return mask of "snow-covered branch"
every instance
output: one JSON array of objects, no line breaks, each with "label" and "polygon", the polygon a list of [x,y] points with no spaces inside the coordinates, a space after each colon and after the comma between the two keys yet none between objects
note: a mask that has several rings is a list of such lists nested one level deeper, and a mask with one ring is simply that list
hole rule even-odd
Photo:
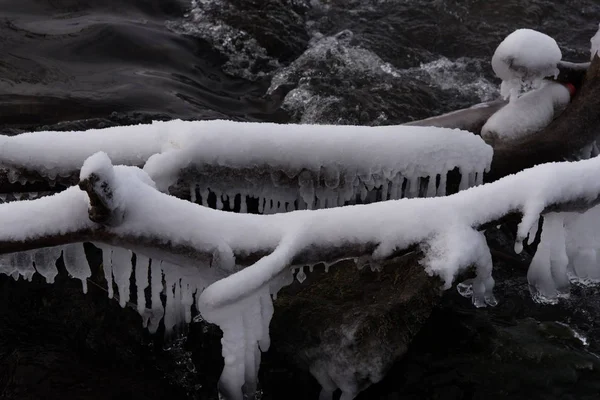
[{"label": "snow-covered branch", "polygon": [[[422,263],[428,272],[440,276],[448,288],[460,271],[475,265],[476,278],[470,282],[474,305],[494,304],[491,257],[480,228],[515,212],[522,215],[517,234],[517,250],[527,237],[534,237],[540,215],[545,212],[583,210],[599,203],[600,185],[597,174],[600,169],[600,159],[542,165],[492,183],[465,190],[450,196],[421,199],[405,199],[380,203],[269,215],[236,214],[203,207],[158,191],[148,174],[136,167],[114,166],[103,152],[87,159],[81,169],[80,186],[49,197],[0,205],[0,217],[5,227],[0,233],[0,252],[7,252],[86,241],[135,250],[140,260],[151,257],[158,261],[151,264],[167,281],[166,326],[171,327],[176,323],[177,307],[187,309],[192,305],[192,292],[197,291],[196,306],[206,319],[221,325],[226,338],[223,351],[227,361],[222,381],[233,399],[241,398],[242,382],[255,379],[254,372],[239,376],[239,372],[257,363],[258,347],[252,350],[253,342],[264,351],[268,346],[268,324],[272,310],[270,295],[291,281],[291,267],[347,258],[370,257],[374,262],[398,255],[412,246],[419,246],[424,255]],[[110,251],[112,263],[124,262],[130,266],[113,273],[120,289],[125,291],[132,269],[129,253],[116,249]],[[87,273],[72,260],[81,260],[81,251],[66,246],[65,259],[73,276],[84,277]],[[552,283],[536,270],[541,268],[538,263],[532,277],[541,279],[544,295],[552,295]],[[162,280],[151,284],[155,293],[163,291]],[[147,279],[147,273],[136,271],[136,279]],[[259,317],[247,319],[247,313],[255,313]],[[239,340],[247,344],[239,349]],[[29,260],[39,258],[36,252]],[[152,314],[162,316],[161,310]]]}]

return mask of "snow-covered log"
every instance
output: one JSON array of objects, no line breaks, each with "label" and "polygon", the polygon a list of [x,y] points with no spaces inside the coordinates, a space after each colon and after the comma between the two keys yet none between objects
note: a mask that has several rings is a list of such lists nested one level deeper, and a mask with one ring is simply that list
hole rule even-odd
[{"label": "snow-covered log", "polygon": [[[81,171],[81,188],[74,187],[50,197],[0,205],[0,215],[4,228],[0,232],[0,253],[72,244],[62,249],[69,273],[85,282],[89,272],[82,248],[73,247],[72,243],[87,241],[97,242],[105,254],[105,263],[112,266],[112,278],[117,284],[122,305],[129,297],[129,277],[133,272],[130,249],[141,255],[135,274],[139,277],[149,276],[143,272],[152,269],[151,281],[138,287],[151,286],[153,299],[150,309],[139,306],[153,330],[164,313],[167,330],[190,318],[189,310],[193,302],[206,320],[219,324],[224,333],[223,348],[225,367],[221,381],[222,391],[229,399],[242,399],[242,385],[249,395],[254,390],[261,350],[265,351],[269,346],[268,327],[273,310],[271,295],[291,281],[293,267],[344,258],[367,257],[375,261],[393,257],[416,244],[423,252],[422,264],[429,273],[440,276],[448,289],[460,271],[475,265],[476,277],[463,285],[463,292],[470,294],[476,306],[494,305],[491,257],[480,228],[512,213],[523,214],[517,234],[517,250],[528,235],[533,238],[541,214],[547,211],[570,211],[588,209],[599,202],[600,186],[597,173],[600,169],[600,159],[542,165],[492,183],[469,189],[450,196],[424,199],[407,199],[313,211],[298,211],[274,215],[233,214],[203,207],[160,192],[146,173],[137,167],[113,166],[105,153],[98,153],[86,160]],[[60,250],[39,249],[32,252],[8,254],[0,260],[0,270],[29,277],[34,273],[33,262],[40,273],[53,277],[49,263],[50,253],[60,257]],[[552,266],[537,263],[533,275],[554,277],[555,273],[539,273]],[[164,291],[167,302],[163,310],[159,295]]]},{"label": "snow-covered log", "polygon": [[492,149],[479,138],[465,131],[432,127],[389,126],[375,127],[309,125],[286,125],[221,121],[169,121],[143,125],[74,132],[33,132],[11,137],[0,137],[0,164],[9,170],[7,178],[12,183],[43,179],[52,182],[57,180],[68,186],[75,183],[73,178],[86,158],[98,151],[105,151],[116,164],[143,166],[162,191],[185,191],[184,197],[206,205],[209,194],[215,195],[217,208],[233,208],[237,195],[240,212],[247,209],[247,199],[254,198],[258,204],[258,211],[265,214],[300,209],[329,208],[343,205],[409,197],[429,197],[447,194],[448,174],[457,168],[463,179],[454,185],[462,189],[481,183],[484,172],[491,162]]}]

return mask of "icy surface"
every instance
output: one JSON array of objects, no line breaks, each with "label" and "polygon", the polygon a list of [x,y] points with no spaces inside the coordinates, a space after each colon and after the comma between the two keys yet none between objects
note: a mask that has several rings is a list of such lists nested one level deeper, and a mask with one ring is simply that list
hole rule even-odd
[{"label": "icy surface", "polygon": [[487,143],[494,144],[511,141],[534,133],[547,126],[555,117],[561,113],[570,101],[570,92],[564,85],[549,81],[542,83],[540,88],[526,93],[510,102],[489,118],[482,129],[481,135]]},{"label": "icy surface", "polygon": [[549,36],[537,31],[529,29],[519,29],[507,36],[496,49],[492,59],[492,67],[497,76],[503,80],[503,85],[500,93],[506,98],[516,98],[524,86],[534,88],[540,84],[542,79],[547,76],[554,76],[558,74],[557,64],[562,59],[562,54],[555,40]]}]

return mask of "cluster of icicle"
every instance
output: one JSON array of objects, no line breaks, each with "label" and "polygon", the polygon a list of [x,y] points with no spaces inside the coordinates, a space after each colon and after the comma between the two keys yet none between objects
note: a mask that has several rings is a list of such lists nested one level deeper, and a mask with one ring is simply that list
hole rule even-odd
[{"label": "cluster of icicle", "polygon": [[[236,174],[234,178],[230,176],[221,176],[213,172],[205,174],[199,171],[194,172],[194,181],[189,186],[189,197],[192,202],[208,206],[210,196],[214,194],[215,202],[212,206],[217,209],[234,210],[243,213],[248,212],[250,202],[257,204],[257,211],[261,214],[270,214],[300,210],[320,209],[406,198],[446,196],[447,192],[447,177],[451,168],[425,177],[405,170],[401,172],[380,170],[364,174],[357,174],[353,172],[346,172],[335,167],[323,167],[318,171],[304,170],[300,173],[279,170],[269,173],[264,176]],[[482,184],[486,165],[473,165],[470,170],[459,169],[461,178],[458,190],[462,190]]]},{"label": "cluster of icicle", "polygon": [[[132,252],[127,249],[100,244],[94,244],[102,250],[103,269],[107,284],[108,298],[114,298],[113,281],[117,288],[117,297],[122,308],[130,302],[130,282],[133,274],[137,290],[136,307],[142,318],[144,326],[152,333],[156,332],[160,322],[164,318],[165,331],[168,335],[177,327],[192,321],[192,305],[207,284],[198,274],[186,273],[186,269],[166,261],[152,260],[138,253],[135,254],[135,268],[132,259]],[[21,277],[31,282],[33,275],[37,272],[45,278],[48,283],[53,283],[58,273],[56,263],[62,255],[65,267],[70,276],[81,281],[84,293],[87,293],[88,283],[91,273],[83,243],[75,243],[62,246],[42,248],[24,252],[11,253],[0,256],[0,272],[10,276],[17,280]],[[164,306],[160,295],[164,293],[166,299]],[[149,300],[145,297],[149,287]]]},{"label": "cluster of icicle", "polygon": [[[178,327],[191,322],[194,304],[198,309],[201,303],[200,296],[205,288],[212,282],[206,281],[197,272],[197,265],[191,269],[167,262],[153,259],[135,252],[135,263],[132,262],[132,252],[127,249],[94,243],[102,251],[103,269],[109,298],[117,297],[122,308],[130,302],[130,280],[133,275],[137,290],[136,307],[150,333],[155,333],[162,319],[164,323],[165,332],[168,336]],[[287,270],[267,285],[240,302],[213,310],[203,308],[202,317],[208,321],[216,324],[223,330],[222,353],[225,364],[220,383],[222,393],[228,399],[241,399],[241,387],[247,395],[255,393],[262,351],[267,351],[270,345],[269,326],[274,311],[273,301],[279,289],[292,283],[293,273]],[[37,271],[49,283],[53,283],[58,273],[56,264],[62,254],[65,267],[70,276],[82,282],[83,292],[87,293],[88,283],[91,273],[83,243],[75,243],[62,246],[44,248],[23,252],[11,253],[0,256],[0,272],[17,279],[21,276],[30,282]],[[113,281],[118,291],[115,297]],[[164,305],[161,299],[163,293],[165,298]]]},{"label": "cluster of icicle", "polygon": [[540,244],[528,270],[528,279],[533,300],[543,303],[556,304],[560,298],[569,297],[570,283],[587,286],[600,283],[600,234],[597,229],[600,223],[600,206],[597,206],[583,213],[551,213],[544,216],[543,227]]}]

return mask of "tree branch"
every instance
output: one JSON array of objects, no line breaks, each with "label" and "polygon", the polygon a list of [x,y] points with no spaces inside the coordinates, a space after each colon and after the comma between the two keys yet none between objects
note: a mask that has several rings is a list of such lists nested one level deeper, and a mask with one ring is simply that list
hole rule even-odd
[{"label": "tree branch", "polygon": [[567,159],[586,146],[594,142],[600,134],[600,58],[596,56],[589,67],[583,85],[570,104],[557,119],[551,122],[549,126],[537,133],[509,143],[499,144],[494,147],[494,155],[490,173],[486,175],[485,181],[490,182],[539,164],[560,161]]}]

